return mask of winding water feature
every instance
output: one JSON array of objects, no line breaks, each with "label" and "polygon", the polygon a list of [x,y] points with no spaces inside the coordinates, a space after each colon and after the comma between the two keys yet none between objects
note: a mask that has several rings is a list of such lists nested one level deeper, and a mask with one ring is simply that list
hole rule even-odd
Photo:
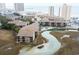
[{"label": "winding water feature", "polygon": [[[61,45],[61,44],[54,36],[50,34],[50,31],[46,31],[42,33],[42,36],[47,39],[48,42],[46,43],[44,43],[40,45],[34,47],[29,50],[27,49],[30,47],[25,47],[21,49],[19,55],[50,55],[55,53],[60,49]],[[40,49],[38,47],[43,45],[44,47]]]}]

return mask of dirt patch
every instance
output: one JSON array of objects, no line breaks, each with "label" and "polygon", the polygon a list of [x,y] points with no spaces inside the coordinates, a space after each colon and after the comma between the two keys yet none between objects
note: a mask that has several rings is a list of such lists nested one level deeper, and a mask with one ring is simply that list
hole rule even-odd
[{"label": "dirt patch", "polygon": [[20,43],[16,43],[16,36],[15,32],[8,30],[0,30],[0,55],[15,55],[19,54],[20,49],[26,46],[30,46],[31,47],[41,44],[46,43],[48,41],[46,39],[42,37],[41,33],[39,33],[37,37],[34,41],[33,44]]},{"label": "dirt patch", "polygon": [[[57,55],[74,55],[79,54],[79,43],[76,39],[75,37],[74,39],[74,37],[79,35],[79,32],[74,32],[71,31],[67,32],[51,32],[52,36],[53,35],[57,38],[60,43],[61,41],[62,46],[56,54]],[[62,39],[60,38],[64,35],[70,35],[69,39],[68,37],[66,37]]]},{"label": "dirt patch", "polygon": [[19,47],[20,46],[16,45],[16,38],[15,40],[16,36],[15,33],[12,31],[4,30],[0,30],[0,55],[14,55],[19,53]]}]

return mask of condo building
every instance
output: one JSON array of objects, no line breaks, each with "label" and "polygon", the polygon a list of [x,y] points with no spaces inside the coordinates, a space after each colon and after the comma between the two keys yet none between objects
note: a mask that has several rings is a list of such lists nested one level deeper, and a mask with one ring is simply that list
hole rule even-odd
[{"label": "condo building", "polygon": [[28,22],[24,22],[20,20],[15,20],[11,21],[8,21],[9,24],[14,24],[20,28],[21,28],[28,25]]},{"label": "condo building", "polygon": [[54,6],[49,6],[49,13],[48,11],[49,16],[54,16]]},{"label": "condo building", "polygon": [[0,3],[0,13],[5,13],[6,9],[6,7],[5,3]]},{"label": "condo building", "polygon": [[53,27],[66,27],[67,23],[66,25],[66,20],[64,20],[64,18],[57,17],[53,17],[47,16],[48,17],[44,17],[40,22],[40,26],[43,27],[50,27],[48,26]]},{"label": "condo building", "polygon": [[61,14],[61,18],[62,16],[65,20],[69,20],[70,18],[71,10],[71,6],[69,6],[66,4],[64,4],[62,8]]},{"label": "condo building", "polygon": [[16,12],[24,11],[24,3],[14,3],[14,7]]},{"label": "condo building", "polygon": [[37,36],[39,32],[39,23],[35,22],[37,23],[35,23],[28,25],[27,25],[20,29],[17,35],[17,43],[23,42],[28,43],[33,43],[33,42]]}]

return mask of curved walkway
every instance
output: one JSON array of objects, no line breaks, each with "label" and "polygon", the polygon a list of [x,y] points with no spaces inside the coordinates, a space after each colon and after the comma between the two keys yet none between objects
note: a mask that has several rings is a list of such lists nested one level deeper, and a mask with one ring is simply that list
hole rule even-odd
[{"label": "curved walkway", "polygon": [[[42,44],[34,47],[28,51],[28,49],[27,51],[28,47],[23,47],[25,48],[21,49],[19,54],[22,55],[50,55],[55,53],[60,49],[61,45],[61,43],[52,35],[51,35],[49,31],[46,31],[42,33],[42,36],[48,40],[48,41],[49,42],[45,43]],[[40,46],[43,45],[44,45],[44,47],[40,49],[36,48],[39,46]]]}]

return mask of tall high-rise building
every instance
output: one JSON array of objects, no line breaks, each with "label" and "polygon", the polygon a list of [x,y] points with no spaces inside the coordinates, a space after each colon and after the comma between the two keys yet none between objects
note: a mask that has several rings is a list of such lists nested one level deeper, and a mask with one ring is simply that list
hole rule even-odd
[{"label": "tall high-rise building", "polygon": [[49,14],[48,12],[49,16],[54,16],[54,6],[49,6]]},{"label": "tall high-rise building", "polygon": [[5,3],[0,3],[0,13],[5,13],[6,9],[6,7]]},{"label": "tall high-rise building", "polygon": [[67,19],[70,19],[71,17],[71,6],[68,6],[67,13]]},{"label": "tall high-rise building", "polygon": [[14,3],[15,11],[17,12],[24,11],[24,3]]},{"label": "tall high-rise building", "polygon": [[62,17],[66,20],[70,19],[71,9],[71,7],[66,4],[64,4],[62,8],[61,17]]},{"label": "tall high-rise building", "polygon": [[58,15],[60,18],[61,11],[59,6]]}]

